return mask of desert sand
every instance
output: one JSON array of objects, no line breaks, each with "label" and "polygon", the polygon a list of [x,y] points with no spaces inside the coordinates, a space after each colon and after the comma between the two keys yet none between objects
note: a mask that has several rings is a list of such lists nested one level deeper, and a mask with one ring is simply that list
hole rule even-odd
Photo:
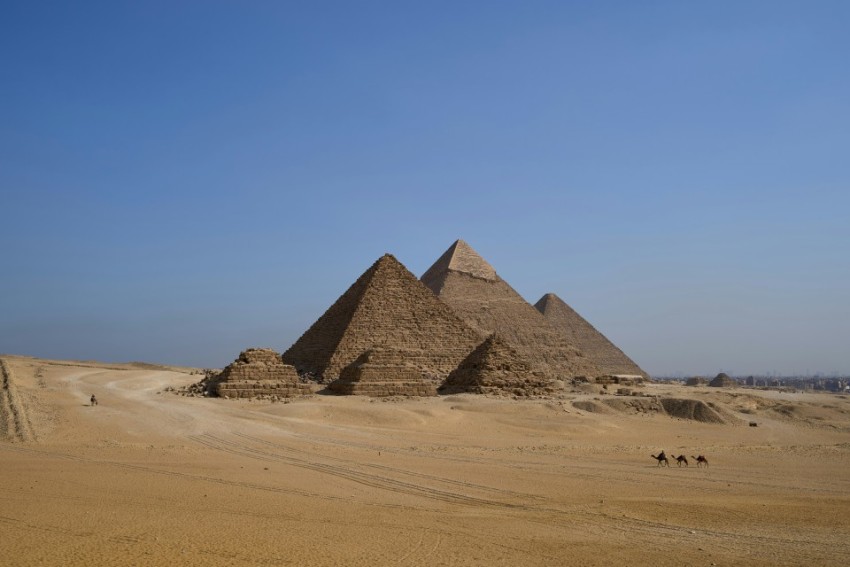
[{"label": "desert sand", "polygon": [[[709,401],[725,423],[713,423],[634,408],[630,397],[601,395],[598,386],[566,392],[560,399],[518,400],[465,394],[424,398],[380,400],[357,396],[312,395],[286,403],[183,397],[164,390],[188,385],[200,378],[186,369],[133,364],[113,365],[3,356],[8,373],[0,402],[0,565],[850,565],[850,401],[846,396],[652,384],[639,389],[649,395]],[[691,466],[662,468],[649,456],[663,449],[669,455],[686,454]],[[691,455],[707,455],[710,467],[697,467]],[[100,405],[89,405],[93,393]]]}]

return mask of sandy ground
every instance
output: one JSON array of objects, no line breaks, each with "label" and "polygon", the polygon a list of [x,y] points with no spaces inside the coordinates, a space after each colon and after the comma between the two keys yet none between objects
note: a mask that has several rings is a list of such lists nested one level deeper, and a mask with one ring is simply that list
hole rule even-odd
[{"label": "sandy ground", "polygon": [[[565,399],[520,401],[468,395],[392,401],[316,395],[287,404],[183,397],[162,390],[198,380],[181,369],[48,361],[4,356],[8,374],[0,402],[0,565],[23,565],[831,565],[850,565],[850,400],[842,396],[648,385],[648,394],[712,401],[728,423],[715,424],[608,406],[597,390],[566,394]],[[658,468],[650,452],[687,455],[690,467]],[[691,456],[706,454],[711,466],[698,469]],[[91,393],[101,401],[95,408],[88,405]]]}]

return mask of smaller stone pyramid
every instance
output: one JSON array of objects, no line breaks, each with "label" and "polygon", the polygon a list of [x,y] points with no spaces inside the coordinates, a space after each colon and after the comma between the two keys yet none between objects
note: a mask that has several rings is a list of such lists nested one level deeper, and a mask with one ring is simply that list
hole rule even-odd
[{"label": "smaller stone pyramid", "polygon": [[366,395],[375,397],[396,396],[433,396],[437,394],[434,382],[424,377],[422,373],[406,361],[411,358],[411,354],[399,350],[383,347],[374,347],[364,353],[341,371],[340,378],[327,386],[330,390],[340,394],[355,395]]},{"label": "smaller stone pyramid", "polygon": [[237,398],[280,397],[293,397],[311,393],[310,385],[300,383],[294,367],[283,363],[280,355],[272,349],[252,348],[241,352],[238,358],[224,369],[215,379],[215,391],[220,397]]},{"label": "smaller stone pyramid", "polygon": [[526,396],[551,394],[555,388],[553,380],[540,372],[533,371],[530,364],[494,332],[465,359],[461,363],[448,377],[439,390],[442,394],[460,393],[464,392],[471,393]]},{"label": "smaller stone pyramid", "polygon": [[709,383],[709,387],[734,387],[738,385],[734,380],[725,373],[721,372],[713,379]]},{"label": "smaller stone pyramid", "polygon": [[629,375],[649,378],[648,374],[644,371],[605,336],[554,293],[546,293],[534,306],[542,315],[565,334],[603,374],[612,375]]}]

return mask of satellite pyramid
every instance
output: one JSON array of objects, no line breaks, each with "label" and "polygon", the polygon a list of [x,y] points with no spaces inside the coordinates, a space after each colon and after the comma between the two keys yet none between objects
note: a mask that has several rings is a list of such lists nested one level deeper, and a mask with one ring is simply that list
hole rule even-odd
[{"label": "satellite pyramid", "polygon": [[567,337],[526,301],[506,282],[497,275],[495,269],[462,240],[458,240],[423,274],[421,281],[456,312],[471,328],[485,336],[495,332],[524,358],[539,368],[548,371],[561,378],[598,375],[599,371]]},{"label": "satellite pyramid", "polygon": [[538,311],[556,327],[566,334],[572,343],[582,350],[586,357],[599,368],[603,374],[614,375],[639,375],[645,378],[649,376],[641,368],[587,321],[556,295],[552,293],[547,293],[535,305]]},{"label": "satellite pyramid", "polygon": [[278,353],[270,349],[261,349],[251,348],[242,352],[236,360],[225,368],[215,379],[215,390],[220,397],[241,398],[266,397],[270,396],[283,397],[293,397],[311,393],[310,385],[300,383],[295,368],[283,363]]},{"label": "satellite pyramid", "polygon": [[349,365],[342,369],[339,379],[329,384],[328,389],[341,394],[377,396],[433,396],[437,394],[435,382],[426,378],[422,373],[407,362],[411,357],[409,353],[381,347],[377,347],[367,351]]},{"label": "satellite pyramid", "polygon": [[341,370],[356,360],[361,354],[375,347],[383,347],[405,353],[399,365],[405,362],[427,376],[446,376],[485,338],[469,327],[447,306],[438,299],[392,255],[386,254],[374,263],[283,355],[283,361],[294,366],[301,372],[310,372],[327,383],[339,376]]},{"label": "satellite pyramid", "polygon": [[552,378],[532,370],[531,365],[494,333],[461,362],[458,368],[451,373],[439,390],[444,394],[458,393],[509,394],[521,396],[549,394],[555,389]]}]

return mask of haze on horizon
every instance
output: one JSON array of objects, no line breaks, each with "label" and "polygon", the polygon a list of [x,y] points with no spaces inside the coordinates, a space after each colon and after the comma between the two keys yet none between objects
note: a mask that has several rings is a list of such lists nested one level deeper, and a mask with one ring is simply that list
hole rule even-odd
[{"label": "haze on horizon", "polygon": [[850,318],[850,71],[847,2],[581,3],[564,2],[256,3],[248,6],[205,3],[9,2],[0,20],[0,48],[4,55],[0,96],[0,352],[44,357],[152,362],[221,367],[250,345],[286,350],[382,253],[390,252],[419,277],[457,238],[465,239],[530,303],[554,291],[650,374],[850,374],[847,323]]}]

